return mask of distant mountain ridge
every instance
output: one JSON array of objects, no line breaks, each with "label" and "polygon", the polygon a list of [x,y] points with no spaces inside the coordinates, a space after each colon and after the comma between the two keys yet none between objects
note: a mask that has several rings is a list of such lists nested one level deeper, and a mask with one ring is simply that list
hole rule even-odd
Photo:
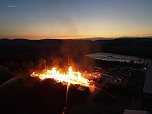
[{"label": "distant mountain ridge", "polygon": [[12,38],[14,39],[6,38],[0,38],[0,40],[19,40],[17,41],[21,40],[19,41],[24,40],[89,40],[93,41],[100,40],[109,40],[122,39],[126,39],[124,40],[131,39],[151,39],[152,37],[152,36],[148,36],[146,37],[121,37],[109,38],[111,37],[107,38],[102,37],[88,38],[75,38],[71,39],[73,38],[69,39],[56,38],[52,38],[40,39],[30,39],[26,38],[28,39],[24,38]]}]

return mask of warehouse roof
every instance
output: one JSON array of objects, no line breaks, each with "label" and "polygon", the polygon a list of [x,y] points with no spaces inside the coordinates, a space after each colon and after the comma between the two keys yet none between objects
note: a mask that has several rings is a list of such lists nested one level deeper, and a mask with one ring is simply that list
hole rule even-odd
[{"label": "warehouse roof", "polygon": [[138,64],[145,64],[146,65],[148,63],[149,59],[147,58],[143,58],[135,56],[124,55],[109,53],[92,53],[94,54],[85,55],[87,56],[94,59],[99,60],[108,61],[123,62],[131,63]]},{"label": "warehouse roof", "polygon": [[152,114],[146,111],[134,110],[130,110],[126,109],[123,114]]},{"label": "warehouse roof", "polygon": [[144,88],[143,89],[143,93],[145,93],[152,94],[152,63],[150,60],[148,63],[147,71],[145,79]]}]

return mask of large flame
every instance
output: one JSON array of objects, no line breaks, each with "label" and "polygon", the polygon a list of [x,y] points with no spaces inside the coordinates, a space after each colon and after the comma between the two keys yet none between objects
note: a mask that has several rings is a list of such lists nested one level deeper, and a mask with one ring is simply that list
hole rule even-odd
[{"label": "large flame", "polygon": [[30,75],[33,77],[37,77],[41,79],[41,80],[48,79],[53,79],[58,82],[69,84],[74,84],[74,85],[76,84],[87,87],[90,87],[90,81],[87,79],[83,77],[82,76],[80,72],[75,72],[71,69],[73,68],[71,67],[68,68],[68,72],[64,72],[62,73],[54,67],[50,70],[46,70],[46,71],[42,73],[38,73],[34,72]]}]

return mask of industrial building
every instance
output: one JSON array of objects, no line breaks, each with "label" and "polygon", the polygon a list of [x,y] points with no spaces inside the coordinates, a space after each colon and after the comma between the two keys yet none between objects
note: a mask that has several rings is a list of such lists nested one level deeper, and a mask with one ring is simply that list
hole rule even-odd
[{"label": "industrial building", "polygon": [[88,57],[98,60],[106,61],[119,62],[133,63],[136,64],[147,65],[147,64],[149,60],[148,58],[143,58],[135,56],[123,55],[116,54],[110,53],[92,53],[94,54],[85,55]]},{"label": "industrial building", "polygon": [[[144,57],[140,57],[134,56],[124,55],[109,53],[94,53],[92,54],[86,55],[90,60],[95,62],[95,65],[93,66],[97,66],[102,68],[102,80],[100,81],[102,84],[106,83],[110,84],[109,83],[121,86],[128,89],[128,94],[131,93],[132,95],[132,97],[128,106],[128,109],[135,109],[133,110],[126,110],[125,109],[124,114],[151,114],[146,111],[150,111],[151,113],[152,105],[152,63],[151,59]],[[144,111],[138,111],[140,110],[146,110]],[[105,70],[105,66],[107,67]]]},{"label": "industrial building", "polygon": [[143,105],[147,107],[152,107],[152,63],[150,60],[148,63],[147,71],[145,79],[145,81],[143,89]]}]

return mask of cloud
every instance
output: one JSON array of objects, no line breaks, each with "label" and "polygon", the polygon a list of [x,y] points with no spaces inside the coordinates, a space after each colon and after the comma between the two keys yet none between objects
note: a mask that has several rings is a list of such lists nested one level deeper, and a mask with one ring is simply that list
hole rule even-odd
[{"label": "cloud", "polygon": [[13,5],[9,5],[6,7],[11,8],[15,8],[17,6]]}]

